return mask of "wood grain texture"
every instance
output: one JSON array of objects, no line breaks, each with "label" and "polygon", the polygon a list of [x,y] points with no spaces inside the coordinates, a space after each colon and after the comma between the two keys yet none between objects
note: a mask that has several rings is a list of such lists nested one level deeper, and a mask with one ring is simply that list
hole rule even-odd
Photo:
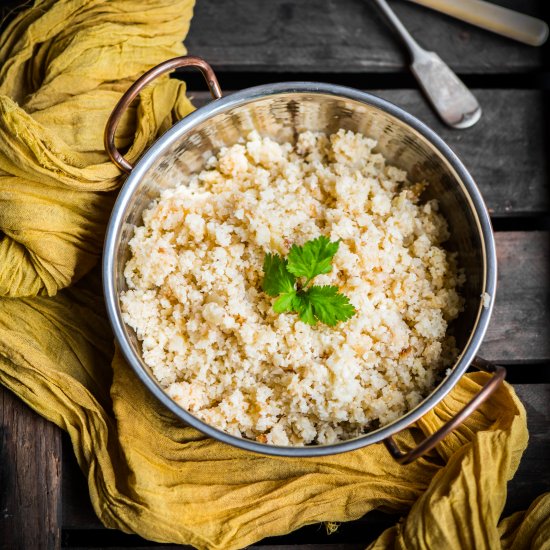
[{"label": "wood grain texture", "polygon": [[548,162],[546,134],[550,115],[546,110],[550,96],[546,92],[526,90],[473,90],[483,109],[482,119],[473,127],[464,131],[453,130],[443,125],[418,90],[387,90],[374,93],[396,104],[420,119],[440,135],[464,163],[479,186],[492,216],[503,217],[538,214],[550,210],[550,169]]},{"label": "wood grain texture", "polygon": [[0,545],[4,550],[25,549],[41,550],[53,550],[60,548],[61,490],[61,432],[56,426],[39,416],[8,390],[0,386],[0,407],[1,429],[0,458]]},{"label": "wood grain texture", "polygon": [[550,442],[550,384],[515,384],[514,388],[520,399],[526,408],[529,434],[529,444],[523,455],[518,471],[508,485],[508,494],[507,503],[503,516],[522,510],[526,510],[537,496],[550,491]]},{"label": "wood grain texture", "polygon": [[511,363],[550,362],[550,235],[546,232],[504,232],[496,234],[498,264],[499,270],[496,302],[488,331],[484,339],[480,353],[483,357],[504,364]]},{"label": "wood grain texture", "polygon": [[[535,215],[550,211],[550,168],[546,143],[550,114],[545,107],[550,104],[550,93],[531,90],[473,90],[483,107],[483,115],[479,123],[472,128],[464,131],[453,130],[441,124],[418,90],[374,90],[373,93],[403,108],[424,122],[443,138],[465,164],[481,189],[491,214],[496,217],[511,217],[521,215]],[[207,92],[192,92],[193,103],[199,108],[211,100]]]},{"label": "wood grain texture", "polygon": [[[203,57],[218,70],[228,71],[365,72],[392,72],[406,70],[407,58],[400,43],[381,19],[371,2],[367,0],[273,0],[267,2],[259,0],[202,0],[196,4],[193,23],[185,43],[190,54]],[[534,71],[544,65],[543,50],[522,45],[424,8],[398,1],[390,3],[405,25],[422,46],[436,51],[456,71],[463,73],[489,73]],[[534,0],[499,0],[495,2],[534,15],[543,15],[541,2]]]},{"label": "wood grain texture", "polygon": [[103,528],[93,509],[88,493],[87,482],[78,465],[68,435],[63,434],[62,441],[62,469],[63,473],[62,478],[62,523],[63,529],[85,529],[90,530]]}]

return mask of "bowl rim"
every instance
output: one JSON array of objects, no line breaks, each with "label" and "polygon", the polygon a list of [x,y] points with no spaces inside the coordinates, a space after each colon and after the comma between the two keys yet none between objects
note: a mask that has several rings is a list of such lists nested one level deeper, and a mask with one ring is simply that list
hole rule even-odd
[{"label": "bowl rim", "polygon": [[[497,262],[494,237],[488,211],[478,187],[466,168],[449,146],[426,124],[396,105],[371,93],[333,84],[301,81],[261,85],[239,91],[215,100],[196,110],[178,122],[151,145],[139,160],[119,191],[108,224],[104,244],[102,266],[103,288],[107,314],[117,342],[125,359],[141,381],[160,402],[186,424],[215,439],[242,449],[266,455],[293,457],[317,457],[352,451],[383,440],[403,430],[415,422],[440,402],[458,382],[475,357],[486,332],[494,304],[497,278]],[[152,164],[175,142],[205,120],[245,104],[271,96],[295,93],[330,95],[359,102],[383,111],[411,128],[420,135],[449,163],[466,193],[481,241],[483,264],[482,290],[476,321],[467,342],[449,374],[415,407],[391,423],[353,439],[325,445],[297,446],[281,446],[266,444],[229,434],[204,422],[191,414],[170,398],[144,366],[125,336],[125,325],[121,315],[114,277],[119,236],[124,222],[123,215],[136,187]],[[488,302],[481,297],[488,294]]]}]

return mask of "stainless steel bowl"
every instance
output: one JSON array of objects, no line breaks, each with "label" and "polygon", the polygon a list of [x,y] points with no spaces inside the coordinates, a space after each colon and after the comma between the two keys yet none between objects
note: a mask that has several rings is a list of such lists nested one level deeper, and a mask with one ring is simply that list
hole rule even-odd
[{"label": "stainless steel bowl", "polygon": [[[319,456],[354,450],[383,440],[393,456],[402,463],[410,462],[431,448],[462,421],[494,391],[505,375],[505,370],[475,357],[487,328],[495,297],[497,270],[494,239],[487,210],[476,184],[459,159],[443,141],[423,123],[400,108],[371,94],[336,85],[310,82],[289,82],[253,87],[222,98],[214,73],[206,63],[198,58],[184,57],[166,62],[146,73],[127,92],[113,113],[106,129],[106,148],[115,163],[130,173],[119,194],[108,225],[103,258],[104,290],[108,314],[118,343],[126,359],[139,378],[161,403],[187,424],[221,441],[250,451],[279,456]],[[451,237],[446,247],[457,252],[459,265],[465,268],[467,280],[463,291],[466,299],[465,310],[451,326],[461,353],[451,371],[426,399],[398,420],[357,438],[336,444],[295,447],[274,446],[232,436],[203,422],[182,408],[164,392],[141,357],[140,344],[135,334],[122,320],[119,295],[127,286],[122,272],[129,257],[128,242],[135,226],[142,224],[141,213],[163,189],[181,180],[181,174],[191,174],[201,170],[206,160],[221,147],[233,145],[244,135],[253,130],[279,141],[293,141],[297,133],[308,130],[332,133],[341,128],[361,133],[378,141],[377,149],[393,165],[407,171],[413,179],[430,182],[425,198],[437,197],[442,212],[448,221]],[[202,71],[216,99],[179,122],[154,143],[133,168],[116,149],[114,142],[116,126],[123,111],[144,85],[163,72],[182,65],[196,66]],[[465,409],[446,425],[416,448],[405,452],[399,450],[391,436],[412,424],[441,401],[471,365],[494,373],[484,388]]]}]

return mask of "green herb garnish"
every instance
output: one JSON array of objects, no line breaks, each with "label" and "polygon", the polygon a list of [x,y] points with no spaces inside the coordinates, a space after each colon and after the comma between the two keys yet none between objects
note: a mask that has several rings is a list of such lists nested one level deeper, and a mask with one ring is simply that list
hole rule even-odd
[{"label": "green herb garnish", "polygon": [[[346,321],[356,313],[356,309],[349,301],[348,297],[340,293],[337,286],[319,286],[310,284],[317,275],[329,273],[332,269],[331,262],[339,247],[339,241],[332,242],[323,235],[306,243],[302,246],[293,245],[290,250],[287,259],[282,258],[277,254],[266,253],[263,266],[264,276],[262,287],[267,294],[277,298],[272,305],[276,313],[293,312],[298,313],[302,321],[314,326],[319,321],[329,326],[334,326],[340,321]],[[306,279],[303,283],[299,278]]]}]

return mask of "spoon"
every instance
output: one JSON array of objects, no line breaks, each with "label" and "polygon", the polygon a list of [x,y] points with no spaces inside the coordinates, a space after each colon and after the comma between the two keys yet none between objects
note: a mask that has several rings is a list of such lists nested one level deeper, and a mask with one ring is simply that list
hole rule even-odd
[{"label": "spoon", "polygon": [[424,93],[442,120],[448,125],[454,128],[463,129],[473,126],[480,119],[482,111],[480,106],[474,95],[436,53],[425,50],[415,41],[385,0],[373,0],[409,50],[412,60],[410,68],[420,85]]}]

